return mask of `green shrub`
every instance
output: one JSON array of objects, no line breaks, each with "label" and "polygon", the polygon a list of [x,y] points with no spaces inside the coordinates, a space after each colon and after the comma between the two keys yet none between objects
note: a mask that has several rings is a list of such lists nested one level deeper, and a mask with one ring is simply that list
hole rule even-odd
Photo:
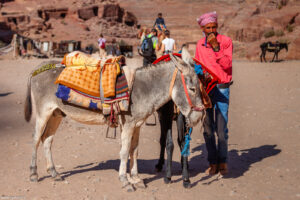
[{"label": "green shrub", "polygon": [[68,25],[68,23],[63,20],[62,19],[61,24],[66,25]]},{"label": "green shrub", "polygon": [[289,43],[289,40],[286,38],[280,38],[278,41],[281,43]]},{"label": "green shrub", "polygon": [[288,32],[293,32],[294,28],[291,24],[288,24],[286,28]]},{"label": "green shrub", "polygon": [[264,33],[264,37],[267,38],[271,37],[275,35],[275,31],[273,30],[269,30]]},{"label": "green shrub", "polygon": [[280,10],[281,8],[282,10],[282,6],[283,7],[281,3],[280,3],[277,8]]},{"label": "green shrub", "polygon": [[119,42],[120,47],[121,46],[127,46],[128,45],[126,41],[122,40]]},{"label": "green shrub", "polygon": [[275,33],[276,36],[279,37],[283,36],[284,34],[283,30],[277,30]]}]

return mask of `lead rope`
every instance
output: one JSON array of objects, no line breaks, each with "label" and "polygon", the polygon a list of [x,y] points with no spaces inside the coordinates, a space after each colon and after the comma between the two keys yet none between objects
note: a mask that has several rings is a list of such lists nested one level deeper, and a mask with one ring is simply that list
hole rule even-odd
[{"label": "lead rope", "polygon": [[[184,157],[188,157],[190,154],[190,147],[191,135],[193,128],[191,127],[186,126],[187,130],[190,130],[186,132],[185,137],[185,145],[181,153],[182,156]],[[203,130],[203,123],[206,116],[206,111],[205,111],[201,121],[202,127],[201,125],[200,132],[204,131]]]},{"label": "lead rope", "polygon": [[183,149],[181,153],[182,156],[184,157],[188,157],[190,154],[190,148],[191,134],[193,129],[194,128],[190,127],[189,130],[185,135],[185,144]]}]

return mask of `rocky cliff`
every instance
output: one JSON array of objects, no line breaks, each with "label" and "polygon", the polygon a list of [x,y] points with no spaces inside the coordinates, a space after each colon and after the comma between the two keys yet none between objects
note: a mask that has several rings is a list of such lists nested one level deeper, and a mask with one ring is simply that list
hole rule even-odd
[{"label": "rocky cliff", "polygon": [[112,0],[92,0],[86,1],[82,0],[66,1],[50,0],[52,1],[42,0],[35,1],[33,0],[27,0],[5,1],[0,5],[0,27],[2,34],[2,40],[9,40],[11,36],[10,32],[14,31],[21,35],[34,39],[58,41],[63,40],[81,40],[83,46],[90,44],[97,44],[97,39],[100,33],[103,33],[109,42],[113,38],[125,39],[129,42],[135,42],[137,19],[134,14],[120,7],[116,1]]},{"label": "rocky cliff", "polygon": [[[267,41],[289,42],[289,51],[282,50],[279,55],[279,59],[300,59],[300,51],[298,47],[300,46],[300,0],[118,0],[68,0],[62,1],[54,0],[50,1],[44,0],[2,0],[0,6],[0,26],[2,38],[11,31],[15,31],[28,37],[51,40],[73,39],[82,41],[83,45],[91,43],[95,44],[99,33],[103,32],[106,37],[110,40],[115,36],[118,40],[122,39],[131,44],[137,45],[138,41],[135,37],[137,30],[137,25],[151,27],[153,26],[157,13],[162,12],[168,28],[171,32],[171,36],[177,41],[178,46],[187,42],[195,42],[203,36],[196,21],[197,17],[206,12],[213,11],[217,11],[219,18],[219,32],[229,36],[233,39],[234,45],[234,58],[238,59],[259,60],[260,50],[260,44]],[[272,57],[271,52],[266,57]]]},{"label": "rocky cliff", "polygon": [[[196,21],[197,17],[206,12],[217,11],[219,18],[219,32],[229,36],[233,39],[234,45],[234,59],[240,59],[259,60],[260,50],[260,44],[266,41],[280,41],[289,43],[289,51],[285,53],[285,49],[279,53],[279,59],[300,59],[300,50],[296,47],[300,45],[300,0],[166,0],[162,1],[154,0],[127,0],[125,1],[119,1],[120,5],[126,9],[134,13],[142,26],[153,26],[153,24],[158,12],[162,12],[168,28],[171,32],[172,37],[176,40],[179,45],[185,42],[194,42],[201,38],[202,34]],[[266,56],[270,58],[273,54],[270,53]]]}]

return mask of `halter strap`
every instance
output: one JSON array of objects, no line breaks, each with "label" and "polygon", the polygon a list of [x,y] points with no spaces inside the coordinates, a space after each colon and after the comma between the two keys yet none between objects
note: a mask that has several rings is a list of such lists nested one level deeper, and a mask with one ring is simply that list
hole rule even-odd
[{"label": "halter strap", "polygon": [[[191,110],[198,111],[203,111],[205,108],[205,106],[203,105],[199,107],[193,105],[188,93],[187,88],[184,77],[184,76],[181,72],[181,78],[183,85],[186,97],[191,108]],[[178,72],[178,68],[174,68],[176,69],[174,70],[172,78],[170,83],[169,92],[170,97],[172,96],[172,92],[176,78],[176,76]]]},{"label": "halter strap", "polygon": [[183,85],[186,96],[189,104],[193,109],[193,105],[189,96],[186,85],[184,77],[182,73],[181,74],[181,78]]},{"label": "halter strap", "polygon": [[172,96],[172,92],[176,78],[176,77],[178,70],[176,67],[173,73],[172,79],[171,79],[169,91],[169,95]]},{"label": "halter strap", "polygon": [[201,111],[205,109],[204,105],[203,105],[200,107],[195,106],[193,105],[188,93],[184,77],[182,73],[181,74],[181,78],[183,85],[186,96],[189,104],[192,110],[199,111]]}]

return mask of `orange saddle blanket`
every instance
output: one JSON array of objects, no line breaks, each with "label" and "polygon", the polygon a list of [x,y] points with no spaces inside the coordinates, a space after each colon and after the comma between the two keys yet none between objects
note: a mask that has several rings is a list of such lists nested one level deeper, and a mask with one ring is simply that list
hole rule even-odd
[{"label": "orange saddle blanket", "polygon": [[105,99],[106,98],[115,96],[116,92],[115,90],[116,86],[116,81],[117,77],[121,72],[119,63],[120,59],[124,58],[122,56],[110,58],[104,61],[92,57],[88,55],[78,51],[66,55],[61,63],[67,66],[62,72],[57,79],[55,83],[64,85],[70,88],[72,88],[96,97],[100,97],[100,73],[102,68],[102,75],[101,82]]}]

